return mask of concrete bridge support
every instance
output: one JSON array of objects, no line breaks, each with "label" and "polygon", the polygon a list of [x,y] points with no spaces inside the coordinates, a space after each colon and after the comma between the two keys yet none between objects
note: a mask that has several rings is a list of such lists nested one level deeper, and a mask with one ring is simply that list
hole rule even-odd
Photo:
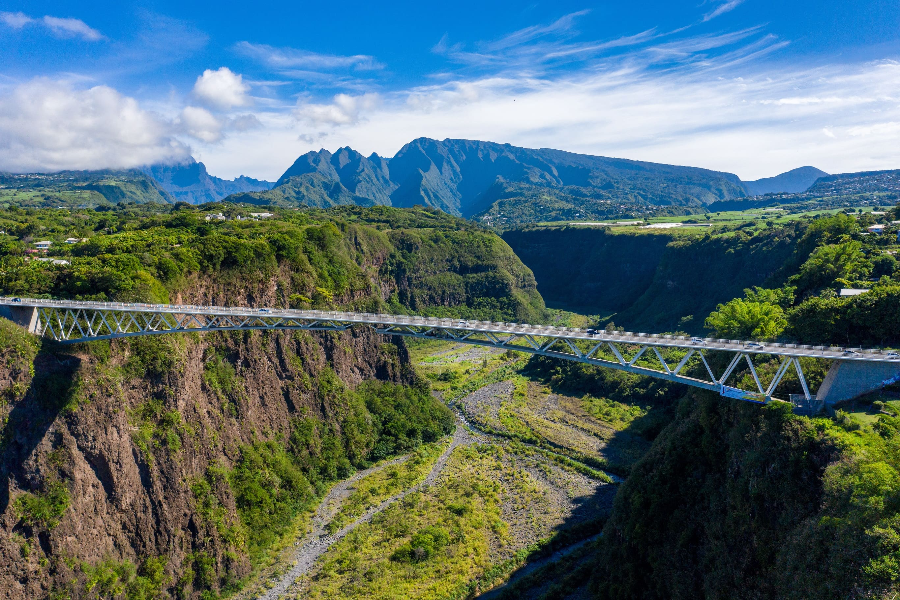
[{"label": "concrete bridge support", "polygon": [[21,307],[6,305],[0,305],[0,317],[8,319],[23,327],[30,333],[34,334],[39,333],[39,329],[38,308],[26,306]]},{"label": "concrete bridge support", "polygon": [[886,385],[900,381],[900,364],[888,362],[866,362],[847,360],[838,360],[833,363],[817,393],[816,397],[818,401],[826,406],[831,406],[838,403],[856,398],[865,394],[880,390]]}]

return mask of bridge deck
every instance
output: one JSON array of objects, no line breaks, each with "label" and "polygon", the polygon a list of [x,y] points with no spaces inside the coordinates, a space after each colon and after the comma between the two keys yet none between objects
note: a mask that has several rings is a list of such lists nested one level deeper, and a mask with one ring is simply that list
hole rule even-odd
[{"label": "bridge deck", "polygon": [[172,314],[177,315],[210,315],[330,321],[337,321],[351,324],[428,326],[467,331],[522,335],[630,343],[660,347],[701,348],[710,350],[739,351],[750,354],[770,354],[785,356],[861,361],[900,362],[900,355],[896,350],[818,346],[719,339],[598,330],[591,334],[582,329],[548,326],[401,315],[291,309],[128,303],[30,299],[23,298],[19,301],[0,297],[0,305],[23,307],[119,311]]},{"label": "bridge deck", "polygon": [[[719,339],[582,329],[536,325],[402,315],[290,309],[153,304],[5,298],[0,298],[0,314],[20,314],[19,321],[36,333],[67,343],[155,334],[198,331],[270,329],[342,330],[355,325],[372,326],[378,333],[425,338],[433,337],[465,343],[509,349],[587,363],[662,378],[716,391],[726,396],[758,402],[768,402],[785,374],[793,368],[796,372],[807,404],[814,399],[807,386],[799,358],[814,358],[855,364],[872,373],[870,387],[885,383],[884,374],[900,373],[900,354],[891,350],[832,347]],[[780,357],[781,364],[772,381],[763,384],[751,358],[758,355]],[[757,390],[747,391],[727,386],[726,381],[744,361],[748,365]],[[721,376],[716,376],[706,359],[708,352],[724,352],[733,354],[731,363]],[[686,375],[689,363],[695,366],[694,373],[709,374],[709,380]],[[665,349],[674,350],[675,367],[668,364]],[[630,358],[626,349],[637,350]]]}]

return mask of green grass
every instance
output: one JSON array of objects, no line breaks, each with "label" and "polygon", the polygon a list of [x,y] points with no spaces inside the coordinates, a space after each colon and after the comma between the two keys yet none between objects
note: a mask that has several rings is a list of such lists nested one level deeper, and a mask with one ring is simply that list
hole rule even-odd
[{"label": "green grass", "polygon": [[612,427],[618,430],[626,429],[634,420],[646,415],[649,410],[636,405],[627,404],[604,398],[596,398],[587,394],[582,400],[585,410],[592,416],[598,420],[608,424]]},{"label": "green grass", "polygon": [[449,439],[441,443],[424,444],[407,460],[397,465],[391,465],[358,481],[353,492],[343,503],[339,512],[327,526],[329,532],[334,533],[364,514],[368,510],[390,497],[422,481],[431,469],[434,463],[449,443]]},{"label": "green grass", "polygon": [[[795,211],[790,205],[783,205],[784,210],[767,210],[763,208],[751,209],[743,211],[725,211],[701,214],[670,216],[652,216],[643,220],[643,225],[657,223],[678,223],[704,225],[709,224],[714,227],[691,227],[667,229],[643,229],[639,226],[624,226],[611,228],[612,233],[655,233],[678,236],[702,235],[722,225],[739,225],[751,222],[757,222],[756,228],[763,229],[771,226],[778,226],[805,218],[820,216],[828,216],[851,209],[855,212],[861,209],[863,213],[872,212],[877,207],[869,206],[859,206]],[[538,227],[563,227],[576,220],[534,223]],[[607,222],[634,220],[638,219],[614,219]],[[782,208],[782,206],[773,206],[768,208]]]},{"label": "green grass", "polygon": [[[462,447],[455,450],[446,468],[446,475],[436,487],[409,495],[403,501],[392,506],[370,523],[360,526],[325,554],[321,570],[312,582],[307,597],[311,599],[340,598],[347,600],[362,598],[441,598],[491,568],[491,541],[506,538],[506,525],[500,518],[500,486],[495,475],[503,468],[496,449],[491,447]],[[436,530],[446,533],[445,543],[431,544],[429,550],[421,553],[419,560],[404,560],[404,550],[415,550],[414,545],[424,545],[425,533],[434,540]]]}]

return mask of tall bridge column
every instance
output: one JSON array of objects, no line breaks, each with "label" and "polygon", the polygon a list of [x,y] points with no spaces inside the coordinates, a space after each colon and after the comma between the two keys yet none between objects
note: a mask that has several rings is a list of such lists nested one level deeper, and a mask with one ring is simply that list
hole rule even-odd
[{"label": "tall bridge column", "polygon": [[30,333],[39,333],[38,309],[35,307],[29,307],[25,306],[21,307],[6,305],[0,305],[0,316],[10,320],[23,327]]},{"label": "tall bridge column", "polygon": [[900,363],[866,361],[836,360],[830,368],[817,393],[817,400],[827,406],[855,398],[868,393],[876,391],[887,385],[900,381]]}]

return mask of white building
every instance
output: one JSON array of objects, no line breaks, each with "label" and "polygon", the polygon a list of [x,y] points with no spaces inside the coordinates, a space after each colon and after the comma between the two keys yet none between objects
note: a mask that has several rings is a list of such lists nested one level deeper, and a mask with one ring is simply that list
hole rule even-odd
[{"label": "white building", "polygon": [[850,288],[841,288],[839,295],[842,297],[857,296],[869,291],[868,289]]}]

